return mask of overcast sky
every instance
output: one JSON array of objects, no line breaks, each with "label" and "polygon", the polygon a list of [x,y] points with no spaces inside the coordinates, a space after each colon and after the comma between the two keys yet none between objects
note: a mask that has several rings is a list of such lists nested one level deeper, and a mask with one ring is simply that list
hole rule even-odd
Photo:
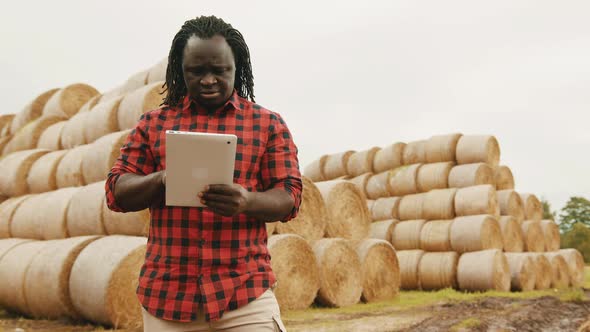
[{"label": "overcast sky", "polygon": [[590,197],[590,20],[590,2],[586,1],[312,1],[124,1],[22,1],[6,3],[0,15],[2,50],[0,57],[2,113],[17,113],[34,97],[45,90],[78,82],[88,83],[102,92],[119,85],[132,74],[151,66],[167,55],[174,35],[185,21],[196,16],[213,14],[223,18],[242,32],[250,48],[253,65],[257,102],[284,116],[299,148],[302,167],[321,155],[349,149],[359,150],[400,141],[411,141],[451,132],[495,135],[500,142],[502,163],[511,167],[518,191],[534,193],[549,200],[555,209],[560,209],[571,195]]}]

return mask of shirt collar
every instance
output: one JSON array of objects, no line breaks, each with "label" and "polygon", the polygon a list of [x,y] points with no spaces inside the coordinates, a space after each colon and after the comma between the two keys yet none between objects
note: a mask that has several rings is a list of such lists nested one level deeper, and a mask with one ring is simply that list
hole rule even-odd
[{"label": "shirt collar", "polygon": [[[213,111],[214,114],[221,111],[225,111],[234,110],[238,111],[241,109],[240,106],[239,96],[234,88],[234,90],[230,97],[223,106],[220,107]],[[183,100],[182,106],[182,110],[185,111],[193,110],[199,112],[209,112],[209,111],[200,106],[198,103],[187,94]]]}]

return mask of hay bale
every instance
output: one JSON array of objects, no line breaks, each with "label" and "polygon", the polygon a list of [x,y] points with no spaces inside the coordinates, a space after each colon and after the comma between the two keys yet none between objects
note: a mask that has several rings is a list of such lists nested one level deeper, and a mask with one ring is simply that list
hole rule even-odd
[{"label": "hay bale", "polygon": [[268,238],[269,237],[274,234],[276,234],[276,228],[279,222],[277,221],[275,222],[267,222],[265,223],[267,234]]},{"label": "hay bale", "polygon": [[[143,70],[132,75],[126,80],[121,89],[127,93],[138,89],[148,84],[148,78],[149,70]],[[161,80],[156,80],[159,81],[165,81],[165,75],[164,76]],[[167,65],[167,60],[166,63]],[[165,74],[165,70],[164,73]]]},{"label": "hay bale", "polygon": [[2,153],[7,154],[18,151],[29,150],[37,148],[39,140],[43,132],[52,125],[63,120],[57,117],[49,117],[43,116],[31,122],[23,127],[16,133],[5,147]]},{"label": "hay bale", "polygon": [[460,138],[463,135],[459,133],[452,133],[454,134],[441,135],[437,135],[433,136],[426,141],[425,146],[425,157],[427,163],[450,162],[454,162],[456,159],[456,149],[457,143]]},{"label": "hay bale", "polygon": [[383,240],[373,239],[364,239],[355,249],[361,264],[362,284],[362,294],[361,299],[365,302],[373,302],[393,299],[399,293],[400,283],[400,275],[399,266],[395,250],[390,243]]},{"label": "hay bale", "polygon": [[146,76],[146,83],[148,84],[156,82],[165,81],[166,79],[166,74],[168,63],[168,58],[165,58],[161,60],[156,64],[147,70],[149,71],[148,72]]},{"label": "hay bale", "polygon": [[85,103],[81,106],[78,112],[67,121],[69,121],[79,114],[84,113],[89,111],[101,100],[102,96],[101,94],[97,94],[91,98]]},{"label": "hay bale", "polygon": [[328,155],[324,155],[315,160],[304,168],[303,174],[307,177],[312,181],[316,182],[323,181],[327,180],[323,172]]},{"label": "hay bale", "polygon": [[323,170],[324,175],[327,180],[332,180],[344,176],[348,174],[347,167],[348,160],[355,151],[346,151],[340,153],[327,155]]},{"label": "hay bale", "polygon": [[400,272],[400,288],[404,290],[415,290],[420,289],[419,270],[420,261],[425,253],[423,250],[396,250]]},{"label": "hay bale", "polygon": [[420,249],[420,241],[421,231],[426,221],[421,219],[419,220],[415,220],[401,221],[395,224],[392,235],[392,239],[391,242],[396,250],[405,250]]},{"label": "hay bale", "polygon": [[426,163],[426,157],[425,152],[426,140],[418,140],[420,141],[415,141],[407,143],[404,149],[403,154],[402,161],[403,159],[403,165],[409,165],[421,163]]},{"label": "hay bale", "polygon": [[545,250],[546,252],[558,251],[560,248],[560,237],[559,228],[557,224],[552,220],[541,220],[540,225],[544,236]]},{"label": "hay bale", "polygon": [[56,173],[56,181],[58,188],[82,186],[87,184],[83,176],[82,165],[83,160],[86,154],[86,151],[90,149],[91,145],[87,144],[85,145],[77,146],[66,153],[58,165]]},{"label": "hay bale", "polygon": [[70,294],[74,308],[82,317],[96,323],[104,324],[118,328],[128,328],[138,324],[141,320],[141,306],[136,296],[136,291],[140,269],[144,261],[146,249],[146,238],[142,237],[118,236],[109,236],[97,240],[91,243],[82,250],[75,261],[71,271],[69,283]]},{"label": "hay bale", "polygon": [[23,202],[31,196],[28,195],[22,195],[24,196],[13,197],[6,200],[0,203],[0,238],[7,238],[12,237],[11,226],[13,218],[14,213],[19,206]]},{"label": "hay bale", "polygon": [[316,300],[321,304],[332,307],[342,307],[358,303],[361,297],[363,289],[361,263],[358,256],[345,240],[338,238],[326,238],[318,241],[313,245],[313,249],[319,269],[320,275],[320,286]]},{"label": "hay bale", "polygon": [[364,173],[364,174],[348,179],[347,180],[352,183],[366,196],[367,196],[366,188],[369,180],[373,175],[372,173]]},{"label": "hay bale", "polygon": [[431,190],[438,189],[442,189],[449,188],[449,181],[448,183],[449,174],[454,165],[454,162],[438,162],[440,163],[425,164],[421,166],[418,170],[417,177],[417,190],[420,192],[427,192]]},{"label": "hay bale", "polygon": [[67,121],[62,130],[61,137],[61,142],[64,149],[71,149],[77,146],[83,145],[87,143],[85,135],[85,126],[86,120],[89,116],[90,112],[82,112],[84,113],[79,113],[74,116]]},{"label": "hay bale", "polygon": [[457,288],[457,283],[456,279],[459,256],[456,252],[448,251],[450,252],[425,252],[420,261],[418,271],[421,289],[424,290],[438,290],[446,288]]},{"label": "hay bale", "polygon": [[535,290],[543,290],[547,289],[551,286],[552,278],[552,267],[549,260],[541,253],[524,253],[532,258],[535,263],[536,270],[535,281]]},{"label": "hay bale", "polygon": [[456,217],[453,222],[450,229],[450,239],[452,250],[461,253],[471,252],[491,249],[497,249],[502,250],[503,246],[503,240],[501,230],[497,221],[493,216],[487,215],[475,215],[477,216]]},{"label": "hay bale", "polygon": [[55,319],[63,317],[79,318],[78,314],[74,308],[71,301],[69,289],[69,279],[71,270],[75,260],[81,251],[90,243],[99,238],[96,236],[87,236],[51,241],[47,241],[45,246],[42,251],[33,258],[26,272],[24,280],[24,292],[27,304],[30,312],[33,317]]},{"label": "hay bale", "polygon": [[501,190],[496,192],[497,194],[497,199],[500,210],[501,215],[514,217],[517,222],[520,223],[524,220],[524,209],[522,200],[519,194],[513,190]]},{"label": "hay bale", "polygon": [[99,181],[106,180],[109,172],[117,159],[120,155],[120,149],[124,144],[131,130],[122,131],[108,134],[96,140],[86,151],[85,155],[82,160],[82,170],[84,181],[87,183],[93,183]]},{"label": "hay bale", "polygon": [[415,165],[406,166],[398,168],[392,171],[389,178],[388,187],[389,192],[391,196],[403,196],[418,193],[417,178],[419,170],[423,164],[413,164]]},{"label": "hay bale", "polygon": [[400,200],[398,211],[398,215],[400,220],[408,220],[423,219],[424,215],[423,211],[424,201],[426,194],[415,194],[411,195],[403,196]]},{"label": "hay bale", "polygon": [[34,239],[39,240],[43,240],[43,224],[46,212],[41,209],[42,206],[46,206],[47,204],[43,202],[47,196],[43,194],[36,194],[34,195],[28,195],[28,198],[22,201],[14,210],[10,224],[10,232],[13,237]]},{"label": "hay bale", "polygon": [[119,106],[119,110],[117,115],[118,119],[118,130],[131,129],[135,127],[140,116],[147,111],[158,109],[166,96],[163,90],[162,86],[164,82],[159,82],[151,83],[125,95]]},{"label": "hay bale", "polygon": [[100,93],[93,87],[86,84],[79,83],[67,86],[61,89],[51,96],[43,108],[43,116],[55,116],[63,118],[69,118],[76,114],[85,103],[93,97]]},{"label": "hay bale", "polygon": [[61,150],[57,151],[53,151],[43,155],[33,163],[26,180],[27,182],[30,193],[39,193],[51,191],[57,189],[56,174],[58,165],[67,152],[67,150]]},{"label": "hay bale", "polygon": [[452,188],[450,189],[436,189],[424,194],[423,207],[423,218],[427,220],[453,219],[455,215],[454,205],[457,189]]},{"label": "hay bale", "polygon": [[106,135],[119,131],[118,118],[118,111],[122,98],[121,96],[104,102],[98,103],[87,115],[83,126],[84,130],[85,140],[87,143],[91,143]]},{"label": "hay bale", "polygon": [[465,216],[483,214],[496,215],[499,211],[495,187],[491,185],[481,185],[458,189],[455,197],[455,214],[458,216]]},{"label": "hay bale", "polygon": [[441,252],[452,251],[450,239],[450,231],[453,220],[434,220],[425,223],[421,229],[420,238],[420,249],[429,252]]},{"label": "hay bale", "polygon": [[315,242],[324,236],[328,222],[328,210],[320,192],[314,183],[306,177],[302,177],[303,187],[302,196],[302,200],[297,217],[287,222],[277,224],[276,229],[279,234],[286,234],[290,233],[299,235],[311,243]]},{"label": "hay bale", "polygon": [[24,282],[26,273],[32,260],[46,247],[46,241],[32,241],[18,244],[8,251],[4,255],[0,261],[0,280],[3,280],[0,284],[0,307],[15,312],[26,315],[30,315],[30,311],[25,296],[25,287]]},{"label": "hay bale", "polygon": [[370,209],[371,217],[372,221],[375,221],[391,219],[398,219],[399,215],[399,205],[401,198],[399,197],[388,197],[384,198],[379,198],[371,202],[373,203]]},{"label": "hay bale", "polygon": [[9,142],[11,141],[12,137],[12,136],[8,135],[10,136],[4,136],[0,137],[0,156],[4,155],[4,149]]},{"label": "hay bale", "polygon": [[405,147],[405,143],[401,143],[397,142],[399,143],[394,143],[383,148],[376,153],[373,160],[373,171],[376,173],[380,173],[385,171],[394,169],[403,165],[403,151]]},{"label": "hay bale", "polygon": [[384,172],[370,175],[367,180],[364,191],[366,195],[369,199],[375,200],[381,198],[390,196],[389,185],[389,181],[392,171],[386,171]]},{"label": "hay bale", "polygon": [[80,188],[76,194],[71,200],[66,215],[66,219],[67,231],[69,236],[95,235],[104,235],[106,232],[103,221],[102,209],[105,202],[105,181],[100,181]]},{"label": "hay bale", "polygon": [[494,136],[486,135],[464,135],[458,140],[456,151],[456,160],[458,164],[486,163],[492,166],[497,166],[500,158],[500,148],[498,142]]},{"label": "hay bale", "polygon": [[511,216],[501,216],[498,220],[499,225],[502,233],[504,252],[524,252],[524,240],[522,232],[520,225],[516,222],[515,218]]},{"label": "hay bale", "polygon": [[354,152],[350,157],[347,162],[347,175],[354,177],[359,176],[366,173],[373,173],[373,162],[375,155],[381,148],[379,147],[373,147],[367,150]]},{"label": "hay bale", "polygon": [[12,249],[19,245],[25,243],[33,241],[29,239],[7,238],[9,239],[1,239],[0,242],[0,261],[1,261],[5,254],[9,252]]},{"label": "hay bale", "polygon": [[9,134],[14,135],[24,126],[40,117],[43,113],[43,109],[45,105],[52,95],[56,93],[59,89],[55,88],[44,92],[38,96],[21,111],[16,113],[11,123]]},{"label": "hay bale", "polygon": [[460,256],[457,271],[457,279],[460,290],[477,291],[485,291],[489,290],[506,291],[510,291],[511,281],[510,269],[506,258],[501,250],[493,249],[466,253]]},{"label": "hay bale", "polygon": [[33,163],[48,152],[48,150],[36,149],[33,150],[19,151],[6,156],[0,160],[0,193],[10,197],[23,195],[29,192],[27,181],[27,175],[31,169]]},{"label": "hay bale", "polygon": [[150,213],[148,208],[140,211],[134,212],[121,213],[110,210],[106,204],[106,200],[102,203],[103,222],[107,234],[112,235],[148,236],[150,224]]},{"label": "hay bale", "polygon": [[516,291],[529,291],[534,290],[536,281],[537,267],[532,257],[524,253],[505,253],[509,266],[511,277],[511,290]]},{"label": "hay bale", "polygon": [[326,205],[329,217],[325,232],[327,237],[340,237],[353,240],[360,240],[368,237],[371,220],[364,196],[353,184],[343,180],[334,180],[330,181],[318,182],[315,184],[319,190]]},{"label": "hay bale", "polygon": [[485,163],[476,163],[474,164],[466,164],[453,167],[449,174],[448,182],[450,188],[461,188],[479,185],[489,184],[495,186],[493,169]]},{"label": "hay bale", "polygon": [[557,252],[551,253],[542,253],[548,259],[551,266],[551,288],[563,289],[568,287],[570,283],[570,279],[568,265],[564,258]]},{"label": "hay bale", "polygon": [[497,190],[507,190],[514,189],[515,185],[514,182],[514,178],[512,173],[509,167],[503,165],[497,166],[494,170],[494,177]]},{"label": "hay bale", "polygon": [[524,193],[520,195],[523,203],[525,219],[530,220],[540,221],[543,217],[543,209],[542,204],[534,194]]},{"label": "hay bale", "polygon": [[10,135],[10,128],[13,121],[16,115],[17,114],[4,114],[0,115],[0,137],[4,137],[5,136]]},{"label": "hay bale", "polygon": [[285,234],[272,236],[268,238],[268,249],[272,258],[271,262],[272,268],[278,282],[274,292],[280,307],[284,310],[306,309],[312,304],[320,287],[320,273],[315,254],[308,242],[300,236],[293,234]]},{"label": "hay bale", "polygon": [[524,250],[530,252],[545,252],[545,240],[542,228],[540,222],[532,220],[525,220],[521,225],[524,241]]},{"label": "hay bale", "polygon": [[60,150],[63,148],[61,142],[61,133],[64,126],[67,121],[60,121],[48,127],[41,135],[37,144],[37,148],[43,149],[54,150]]},{"label": "hay bale", "polygon": [[375,239],[379,239],[384,240],[390,243],[392,243],[393,236],[393,232],[395,228],[395,225],[400,221],[393,219],[388,220],[384,220],[378,221],[371,223],[370,227],[370,231],[369,238]]},{"label": "hay bale", "polygon": [[584,259],[580,252],[575,249],[569,248],[559,250],[558,252],[565,260],[568,266],[568,271],[570,278],[570,282],[573,287],[579,287],[583,285],[584,279],[584,269],[585,265],[584,263]]}]

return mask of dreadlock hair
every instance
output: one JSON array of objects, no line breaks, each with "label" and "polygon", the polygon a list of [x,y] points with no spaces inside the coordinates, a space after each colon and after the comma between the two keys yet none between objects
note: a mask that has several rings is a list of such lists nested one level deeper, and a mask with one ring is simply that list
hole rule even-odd
[{"label": "dreadlock hair", "polygon": [[164,87],[167,95],[162,103],[173,107],[179,105],[187,92],[182,70],[183,53],[188,39],[194,35],[203,39],[208,39],[216,35],[224,37],[231,49],[234,55],[236,71],[235,76],[234,86],[239,96],[249,99],[254,102],[254,95],[253,88],[254,84],[249,51],[248,47],[241,33],[223,20],[214,16],[202,16],[186,21],[174,38],[171,47],[168,58],[168,64],[166,72],[166,80]]}]

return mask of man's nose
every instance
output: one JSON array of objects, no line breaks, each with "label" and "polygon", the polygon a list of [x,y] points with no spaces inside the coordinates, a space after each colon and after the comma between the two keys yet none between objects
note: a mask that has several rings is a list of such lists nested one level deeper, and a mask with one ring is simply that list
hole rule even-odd
[{"label": "man's nose", "polygon": [[207,86],[215,84],[217,82],[214,76],[210,73],[206,73],[201,79],[200,83],[203,85]]}]

